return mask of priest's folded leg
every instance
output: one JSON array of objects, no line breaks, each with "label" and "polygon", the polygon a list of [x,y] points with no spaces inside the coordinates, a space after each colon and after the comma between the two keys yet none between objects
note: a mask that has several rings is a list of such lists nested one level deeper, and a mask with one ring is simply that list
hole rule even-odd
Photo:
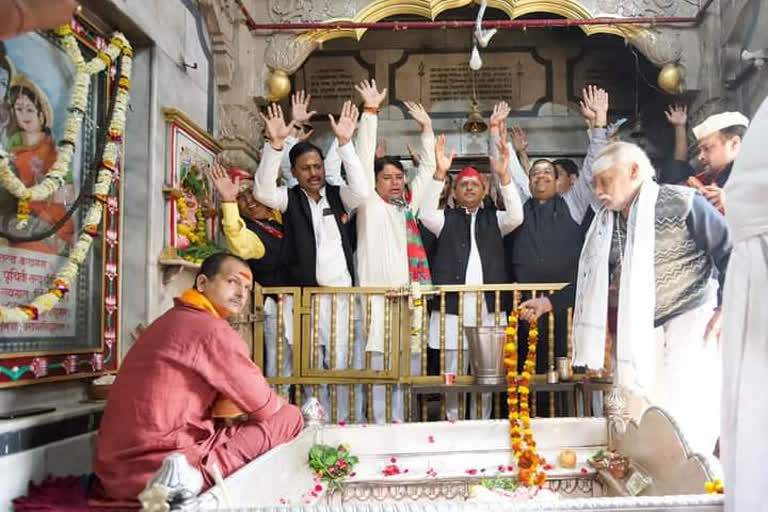
[{"label": "priest's folded leg", "polygon": [[225,477],[231,474],[251,461],[275,447],[294,439],[301,431],[303,427],[302,413],[298,407],[291,405],[284,405],[277,413],[264,421],[250,421],[227,427],[218,434],[227,440],[220,443],[203,458],[202,464],[207,471],[203,471],[207,487],[213,485],[213,480],[209,473],[214,462],[217,463]]}]

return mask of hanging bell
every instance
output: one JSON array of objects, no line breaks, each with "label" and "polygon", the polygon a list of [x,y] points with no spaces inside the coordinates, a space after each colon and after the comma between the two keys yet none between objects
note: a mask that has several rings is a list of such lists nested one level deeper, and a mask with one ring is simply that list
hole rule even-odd
[{"label": "hanging bell", "polygon": [[473,100],[471,109],[466,121],[462,127],[463,132],[474,134],[485,132],[487,130],[487,126],[480,111],[478,103],[474,100]]}]

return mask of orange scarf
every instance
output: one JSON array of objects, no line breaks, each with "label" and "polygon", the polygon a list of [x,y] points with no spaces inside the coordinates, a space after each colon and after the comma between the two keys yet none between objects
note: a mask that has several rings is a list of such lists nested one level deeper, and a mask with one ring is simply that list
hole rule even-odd
[{"label": "orange scarf", "polygon": [[179,299],[182,302],[186,305],[191,307],[209,312],[217,318],[222,318],[222,316],[219,312],[208,299],[208,298],[196,289],[192,288],[183,292]]},{"label": "orange scarf", "polygon": [[[181,294],[179,300],[186,305],[197,309],[209,312],[217,318],[223,318],[220,314],[204,294],[195,289],[188,289]],[[212,408],[212,418],[229,419],[237,418],[245,414],[228,398],[219,394]]]}]

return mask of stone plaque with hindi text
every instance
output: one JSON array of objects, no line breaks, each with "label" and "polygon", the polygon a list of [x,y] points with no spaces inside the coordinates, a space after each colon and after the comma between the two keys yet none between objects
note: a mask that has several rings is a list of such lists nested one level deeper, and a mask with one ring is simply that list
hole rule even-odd
[{"label": "stone plaque with hindi text", "polygon": [[518,115],[535,114],[541,104],[551,100],[551,68],[549,62],[537,56],[533,48],[500,51],[482,51],[483,68],[473,73],[468,64],[469,56],[468,52],[444,53],[421,52],[417,53],[405,53],[400,61],[390,66],[390,86],[391,102],[395,104],[405,101],[419,101],[436,116],[449,116],[466,113],[471,103],[474,89],[481,111],[487,113],[491,111],[494,104],[505,100]]},{"label": "stone plaque with hindi text", "polygon": [[357,53],[340,54],[322,54],[314,55],[308,59],[302,68],[295,73],[293,90],[304,90],[312,96],[311,109],[317,111],[319,115],[332,114],[338,114],[344,102],[348,100],[358,103],[360,98],[353,85],[373,77],[373,67],[361,59]]}]

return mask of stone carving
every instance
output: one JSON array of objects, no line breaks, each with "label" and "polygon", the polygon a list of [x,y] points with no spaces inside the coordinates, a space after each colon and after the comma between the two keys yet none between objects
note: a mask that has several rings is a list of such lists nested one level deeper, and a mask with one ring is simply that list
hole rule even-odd
[{"label": "stone carving", "polygon": [[[695,2],[691,2],[686,0],[595,0],[594,5],[596,14],[623,17],[675,16],[695,16],[698,11],[698,6]],[[589,7],[589,2],[584,2]]]},{"label": "stone carving", "polygon": [[624,390],[618,386],[614,386],[604,397],[604,413],[607,418],[608,426],[608,440],[609,448],[613,449],[613,446],[616,441],[617,437],[623,436],[630,419],[629,416],[627,398]]},{"label": "stone carving", "polygon": [[[242,104],[220,104],[218,111],[218,137],[226,151],[243,150],[252,160],[258,160],[257,150],[260,146],[262,139],[263,122],[258,114],[258,108],[252,101]],[[224,155],[223,159],[237,159],[237,162],[233,161],[225,163],[251,169],[254,163],[243,159],[244,155],[238,157],[232,154]]]},{"label": "stone carving", "polygon": [[682,56],[683,50],[679,35],[676,31],[666,29],[664,30],[647,30],[630,37],[630,42],[653,63],[659,67],[679,61]]},{"label": "stone carving", "polygon": [[357,0],[269,0],[268,12],[272,21],[279,22],[322,21],[329,19],[338,18],[350,18],[355,16]]},{"label": "stone carving", "polygon": [[265,64],[272,70],[282,70],[289,74],[293,74],[303,63],[306,59],[318,46],[317,42],[301,38],[297,38],[294,34],[284,33],[277,33],[267,38],[267,48],[264,59]]},{"label": "stone carving", "polygon": [[200,10],[206,23],[210,37],[216,74],[216,81],[219,88],[228,89],[231,85],[235,69],[235,53],[233,47],[237,4],[231,0],[200,0]]}]

